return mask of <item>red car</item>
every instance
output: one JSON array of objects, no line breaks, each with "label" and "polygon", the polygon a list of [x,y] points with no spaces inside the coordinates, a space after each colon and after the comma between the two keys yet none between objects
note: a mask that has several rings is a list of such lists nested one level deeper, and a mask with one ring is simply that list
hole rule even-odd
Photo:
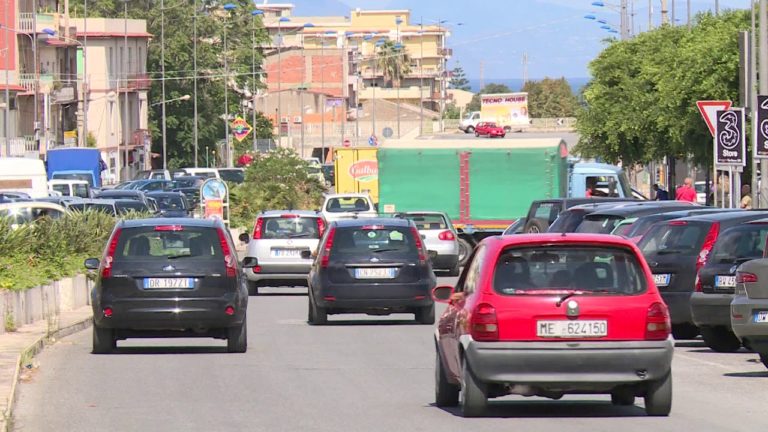
[{"label": "red car", "polygon": [[636,397],[644,397],[647,415],[668,416],[672,401],[671,361],[674,349],[668,310],[654,283],[652,274],[640,251],[631,241],[615,236],[595,234],[526,234],[513,236],[492,237],[482,241],[470,258],[456,288],[442,285],[433,290],[433,298],[449,304],[436,330],[436,406],[461,406],[462,414],[467,417],[483,415],[489,399],[514,394],[558,399],[567,394],[610,394],[614,405],[633,405]]},{"label": "red car", "polygon": [[504,138],[506,133],[504,129],[493,122],[481,122],[476,125],[475,130],[475,136],[477,137],[481,136],[496,137]]}]

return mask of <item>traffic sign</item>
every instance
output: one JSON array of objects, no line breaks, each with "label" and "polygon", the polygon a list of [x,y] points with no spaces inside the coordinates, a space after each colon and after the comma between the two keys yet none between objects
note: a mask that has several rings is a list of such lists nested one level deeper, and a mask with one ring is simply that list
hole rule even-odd
[{"label": "traffic sign", "polygon": [[730,109],[732,105],[732,101],[705,100],[696,102],[697,106],[713,137],[715,136],[715,130],[716,112],[719,110],[726,110]]},{"label": "traffic sign", "polygon": [[252,127],[248,124],[246,120],[238,116],[233,120],[231,124],[232,134],[238,142],[242,142],[250,133],[252,131]]},{"label": "traffic sign", "polygon": [[742,166],[746,166],[746,140],[744,110],[743,108],[734,108],[736,109],[720,110],[716,110],[715,147],[715,163],[719,165]]},{"label": "traffic sign", "polygon": [[373,147],[376,147],[378,144],[378,140],[376,136],[375,135],[371,135],[368,140],[368,144]]},{"label": "traffic sign", "polygon": [[755,147],[755,158],[768,158],[768,96],[764,95],[758,95],[757,118],[756,122],[758,131],[757,132],[757,145]]}]

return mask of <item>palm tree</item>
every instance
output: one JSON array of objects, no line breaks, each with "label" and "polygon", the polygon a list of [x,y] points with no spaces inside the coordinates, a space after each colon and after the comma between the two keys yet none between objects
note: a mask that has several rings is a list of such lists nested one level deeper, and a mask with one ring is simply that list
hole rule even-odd
[{"label": "palm tree", "polygon": [[402,45],[391,40],[386,40],[378,47],[377,60],[377,66],[382,72],[385,79],[389,82],[389,86],[392,87],[396,84],[400,88],[400,83],[404,76],[410,73],[410,57],[405,49]]}]

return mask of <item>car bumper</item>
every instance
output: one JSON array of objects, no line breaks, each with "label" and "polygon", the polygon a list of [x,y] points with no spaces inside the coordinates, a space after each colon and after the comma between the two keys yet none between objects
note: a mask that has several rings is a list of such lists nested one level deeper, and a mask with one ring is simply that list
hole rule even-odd
[{"label": "car bumper", "polygon": [[311,268],[311,263],[307,264],[277,265],[266,264],[261,266],[261,272],[255,272],[253,268],[248,268],[244,269],[244,273],[249,281],[280,280],[302,280],[307,278]]},{"label": "car bumper", "polygon": [[690,301],[691,312],[693,323],[697,326],[721,326],[730,327],[731,323],[730,312],[730,305],[734,295],[732,294],[707,294],[698,292],[694,292],[691,296]]},{"label": "car bumper", "polygon": [[440,270],[450,270],[456,267],[458,263],[458,255],[442,255],[438,254],[438,255],[431,259],[433,269]]},{"label": "car bumper", "polygon": [[435,281],[421,281],[407,284],[365,283],[327,285],[320,289],[312,289],[316,304],[322,307],[335,310],[344,310],[349,312],[375,310],[401,310],[432,305],[431,291],[435,285]]},{"label": "car bumper", "polygon": [[731,324],[734,334],[754,351],[762,353],[768,353],[768,323],[755,323],[754,318],[755,312],[768,310],[768,299],[751,299],[745,296],[735,296],[730,306],[731,316]]},{"label": "car bumper", "polygon": [[508,383],[537,385],[551,390],[570,391],[602,391],[609,390],[617,385],[640,383],[661,379],[670,372],[674,346],[672,337],[663,341],[607,342],[470,342],[465,353],[470,368],[479,380],[488,383]]},{"label": "car bumper", "polygon": [[690,300],[691,292],[686,291],[684,292],[661,292],[662,297],[669,309],[671,322],[673,324],[687,324],[692,323]]}]

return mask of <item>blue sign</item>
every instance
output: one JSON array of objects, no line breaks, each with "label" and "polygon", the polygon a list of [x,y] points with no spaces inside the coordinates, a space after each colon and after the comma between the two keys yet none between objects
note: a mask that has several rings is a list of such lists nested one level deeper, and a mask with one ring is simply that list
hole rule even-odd
[{"label": "blue sign", "polygon": [[371,135],[368,140],[368,144],[373,147],[377,146],[378,144],[378,140],[375,135]]}]

